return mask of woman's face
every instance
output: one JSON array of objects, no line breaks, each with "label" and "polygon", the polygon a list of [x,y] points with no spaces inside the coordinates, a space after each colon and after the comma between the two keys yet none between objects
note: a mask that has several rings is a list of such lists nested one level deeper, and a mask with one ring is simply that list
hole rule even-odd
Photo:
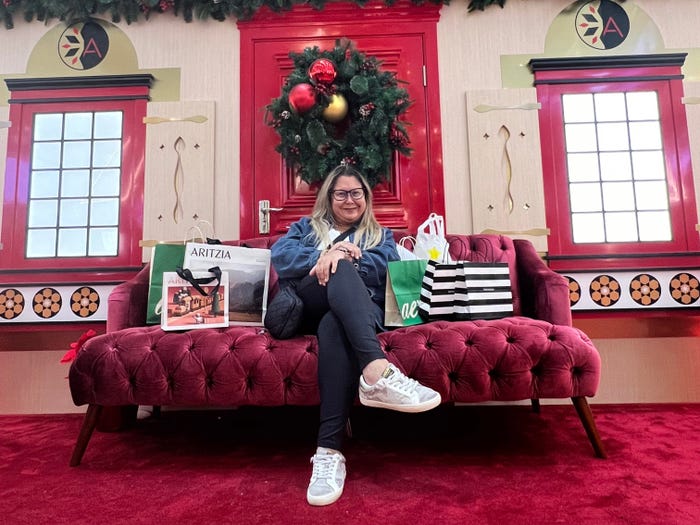
[{"label": "woman's face", "polygon": [[[333,216],[336,226],[343,227],[348,227],[358,222],[366,210],[367,204],[363,193],[362,197],[358,199],[354,199],[348,194],[354,190],[363,189],[361,182],[353,176],[346,176],[344,175],[337,178],[330,195]],[[335,192],[343,191],[348,192],[343,200],[337,200]]]}]

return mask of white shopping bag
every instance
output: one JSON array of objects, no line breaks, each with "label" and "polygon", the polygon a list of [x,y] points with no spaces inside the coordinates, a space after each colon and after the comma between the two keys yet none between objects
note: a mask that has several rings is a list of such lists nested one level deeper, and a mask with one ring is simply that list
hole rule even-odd
[{"label": "white shopping bag", "polygon": [[444,221],[443,217],[432,212],[427,220],[419,226],[416,237],[416,241],[413,252],[416,257],[420,259],[433,260],[442,263],[452,263],[449,253],[449,245],[445,239]]},{"label": "white shopping bag", "polygon": [[218,244],[210,244],[189,242],[186,246],[183,267],[192,271],[201,271],[217,266],[224,272],[228,274],[228,306],[230,325],[236,325],[263,326],[268,300],[270,264],[270,250],[266,249]]}]

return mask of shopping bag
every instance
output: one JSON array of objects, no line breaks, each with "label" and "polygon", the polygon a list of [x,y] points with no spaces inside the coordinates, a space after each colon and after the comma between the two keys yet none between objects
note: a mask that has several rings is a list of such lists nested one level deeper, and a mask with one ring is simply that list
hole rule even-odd
[{"label": "shopping bag", "polygon": [[422,284],[427,264],[426,260],[413,260],[390,261],[388,265],[385,299],[385,326],[410,326],[423,323],[423,319],[419,316],[419,307]]},{"label": "shopping bag", "polygon": [[185,242],[177,244],[157,244],[153,246],[150,264],[149,283],[146,319],[146,324],[157,324],[161,323],[162,314],[163,296],[163,274],[166,272],[175,272],[178,267],[182,266],[185,253]]},{"label": "shopping bag", "polygon": [[[214,238],[213,228],[210,222],[203,219],[199,220],[189,227],[181,241],[169,241],[143,240],[138,244],[143,247],[152,247],[149,270],[149,287],[147,301],[146,324],[160,324],[162,319],[163,272],[174,272],[184,264],[185,246],[188,241],[199,241],[216,244],[221,242]],[[205,236],[203,229],[211,230],[211,236]]]},{"label": "shopping bag", "polygon": [[415,260],[419,258],[412,250],[406,247],[407,244],[411,244],[409,245],[415,248],[416,240],[413,236],[403,236],[396,244],[397,252],[398,252],[400,260],[404,261],[407,260]]},{"label": "shopping bag", "polygon": [[163,277],[163,289],[161,326],[163,330],[185,330],[206,328],[225,327],[229,325],[228,306],[228,274],[222,272],[217,268],[212,268],[217,271],[193,272],[180,269],[176,272],[164,272]]},{"label": "shopping bag", "polygon": [[441,263],[452,263],[449,253],[449,245],[445,239],[444,221],[443,217],[432,212],[427,220],[420,225],[417,232],[413,253],[418,259],[434,260]]},{"label": "shopping bag", "polygon": [[455,295],[455,320],[497,319],[513,315],[513,302],[508,263],[484,263],[458,262],[457,271],[462,274],[462,278],[458,280]]},{"label": "shopping bag", "polygon": [[433,260],[428,260],[421,287],[419,307],[419,314],[424,321],[445,320],[454,320],[455,302],[455,294],[458,280],[464,279],[463,272],[458,272],[458,263],[439,263]]},{"label": "shopping bag", "polygon": [[270,249],[251,248],[240,246],[216,245],[188,242],[186,248],[182,267],[194,271],[201,271],[217,266],[228,275],[228,304],[229,320],[231,325],[244,325],[263,326],[266,311],[269,286],[270,260]]}]

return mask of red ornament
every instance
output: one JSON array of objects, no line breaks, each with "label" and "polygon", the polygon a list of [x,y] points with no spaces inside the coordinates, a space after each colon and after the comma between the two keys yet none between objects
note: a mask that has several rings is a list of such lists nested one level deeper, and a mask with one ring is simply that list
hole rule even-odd
[{"label": "red ornament", "polygon": [[326,85],[331,84],[336,76],[336,71],[335,66],[331,60],[323,58],[321,58],[314,61],[309,68],[308,72],[309,76],[314,82]]},{"label": "red ornament", "polygon": [[291,88],[288,98],[290,107],[298,114],[304,114],[314,107],[316,103],[316,93],[312,85],[307,83],[300,83]]}]

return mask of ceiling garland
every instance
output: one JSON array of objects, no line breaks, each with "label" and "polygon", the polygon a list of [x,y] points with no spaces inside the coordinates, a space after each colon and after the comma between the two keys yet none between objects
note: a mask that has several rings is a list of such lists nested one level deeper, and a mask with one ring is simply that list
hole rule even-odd
[{"label": "ceiling garland", "polygon": [[[330,0],[0,0],[0,22],[8,29],[14,28],[14,16],[20,16],[27,22],[57,19],[69,23],[84,20],[94,15],[108,15],[115,24],[124,21],[129,24],[140,19],[147,19],[154,14],[168,14],[180,17],[187,23],[195,19],[213,19],[221,21],[231,18],[241,20],[248,19],[264,6],[276,12],[290,10],[296,5],[307,4],[320,11]],[[482,10],[491,5],[505,6],[506,0],[468,0],[468,11]],[[436,4],[449,4],[451,0],[410,0],[412,4],[419,5],[428,2]],[[363,7],[369,0],[347,0]],[[397,0],[381,0],[388,6],[394,5]]]}]

